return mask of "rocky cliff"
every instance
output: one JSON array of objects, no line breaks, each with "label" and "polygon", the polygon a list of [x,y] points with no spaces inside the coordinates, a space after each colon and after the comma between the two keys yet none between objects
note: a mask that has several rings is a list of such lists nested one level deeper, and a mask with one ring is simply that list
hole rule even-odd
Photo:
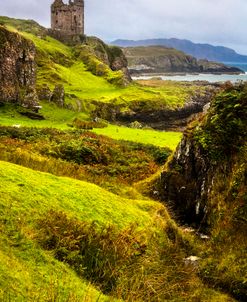
[{"label": "rocky cliff", "polygon": [[213,62],[206,60],[198,60],[195,58],[182,52],[172,48],[168,48],[161,46],[149,46],[145,47],[133,47],[123,48],[124,53],[127,58],[129,66],[130,71],[132,74],[147,73],[179,73],[183,72],[194,73],[241,73],[242,71],[235,67],[230,67],[225,65],[221,63]]},{"label": "rocky cliff", "polygon": [[26,107],[31,108],[38,106],[36,91],[35,90],[36,73],[35,56],[36,53],[34,44],[16,33],[8,31],[5,27],[0,26],[0,102],[2,103],[9,102],[18,103]]},{"label": "rocky cliff", "polygon": [[180,220],[186,223],[207,227],[212,225],[215,221],[215,207],[219,206],[217,203],[221,197],[223,203],[230,199],[235,200],[234,196],[238,194],[238,185],[234,189],[235,177],[244,177],[246,183],[246,158],[243,157],[246,152],[247,126],[246,118],[247,114],[247,85],[239,85],[235,87],[228,87],[225,91],[218,94],[213,100],[209,112],[198,121],[195,122],[186,130],[183,138],[167,168],[161,175],[161,185],[160,187],[162,199],[168,202],[172,206]]}]

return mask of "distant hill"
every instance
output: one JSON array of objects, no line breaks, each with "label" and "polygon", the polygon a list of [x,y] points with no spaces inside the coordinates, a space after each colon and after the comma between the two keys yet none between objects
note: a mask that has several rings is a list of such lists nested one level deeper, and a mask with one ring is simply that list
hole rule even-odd
[{"label": "distant hill", "polygon": [[126,47],[122,49],[128,61],[128,65],[129,69],[132,74],[145,73],[172,73],[176,72],[203,73],[240,73],[242,72],[239,68],[227,66],[221,63],[213,62],[206,60],[198,60],[194,57],[183,52],[173,48],[169,48],[162,46],[142,46],[138,47]]},{"label": "distant hill", "polygon": [[214,46],[209,44],[205,44],[193,43],[192,41],[180,39],[172,38],[170,39],[156,39],[136,40],[138,41],[130,40],[123,40],[119,39],[111,42],[111,44],[122,47],[129,47],[146,46],[157,45],[175,48],[193,56],[199,59],[206,59],[211,61],[226,62],[236,62],[247,63],[247,55],[241,55],[237,53],[232,49],[226,47],[220,46]]}]

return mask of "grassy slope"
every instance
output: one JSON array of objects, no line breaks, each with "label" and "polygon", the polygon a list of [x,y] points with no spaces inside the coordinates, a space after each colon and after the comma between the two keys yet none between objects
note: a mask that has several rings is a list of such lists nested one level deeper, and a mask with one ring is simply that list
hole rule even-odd
[{"label": "grassy slope", "polygon": [[[53,104],[43,103],[42,104],[43,107],[40,112],[45,118],[45,120],[38,121],[36,120],[32,120],[19,114],[16,110],[16,108],[10,105],[2,107],[0,107],[0,125],[6,126],[19,125],[26,127],[32,127],[45,128],[50,127],[64,130],[72,128],[68,126],[76,117],[82,120],[87,120],[88,118],[86,114],[82,112],[78,113],[67,109],[59,108]],[[119,140],[127,140],[162,147],[167,147],[174,151],[179,142],[182,134],[178,132],[164,132],[147,129],[147,130],[127,128],[127,127],[112,125],[108,125],[108,127],[99,129],[94,129],[93,131],[98,134],[107,136]]]},{"label": "grassy slope", "polygon": [[182,62],[187,63],[190,56],[181,51],[178,50],[173,48],[168,48],[161,46],[149,46],[145,47],[139,46],[141,47],[128,47],[124,48],[124,52],[126,56],[128,59],[128,63],[131,65],[135,65],[139,58],[145,58],[164,57],[173,59],[173,61],[178,61]]},{"label": "grassy slope", "polygon": [[[161,235],[163,247],[159,245],[156,251],[152,250],[143,258],[142,262],[134,264],[136,275],[133,279],[134,284],[128,285],[128,278],[132,278],[133,268],[127,268],[125,279],[120,279],[125,287],[115,294],[127,295],[127,301],[143,301],[143,293],[140,293],[140,286],[135,278],[141,278],[144,286],[148,292],[149,298],[145,301],[157,301],[160,294],[169,297],[174,296],[168,301],[196,301],[192,299],[202,299],[199,301],[234,301],[228,297],[213,290],[207,289],[189,267],[184,266],[182,258],[185,254],[179,248],[181,235],[175,235],[178,239],[169,239],[161,226],[167,224],[167,232],[177,232],[163,206],[158,203],[150,201],[131,201],[120,198],[101,189],[94,185],[66,178],[60,178],[49,174],[37,172],[5,162],[0,162],[0,210],[1,214],[0,225],[1,233],[0,244],[0,299],[8,301],[56,301],[62,302],[87,301],[108,301],[109,299],[79,277],[67,266],[53,258],[53,253],[42,250],[35,242],[37,231],[37,219],[45,217],[49,209],[62,210],[70,217],[76,218],[80,221],[89,221],[94,220],[102,225],[113,223],[117,228],[121,229],[134,223],[139,224],[139,228],[146,233],[153,232],[152,240]],[[152,288],[146,286],[146,282],[152,284],[159,292],[154,292]],[[182,272],[181,279],[176,276]],[[134,291],[127,294],[126,290]],[[151,299],[155,293],[155,300]],[[145,275],[141,270],[146,270]]]},{"label": "grassy slope", "polygon": [[[172,107],[182,106],[192,90],[199,89],[195,86],[187,87],[181,84],[164,83],[158,87],[143,87],[142,85],[132,84],[126,87],[118,87],[108,82],[102,77],[96,76],[87,70],[87,66],[80,60],[73,55],[73,48],[66,46],[58,41],[48,36],[41,38],[29,32],[27,34],[25,26],[21,28],[20,33],[34,42],[38,52],[37,58],[38,68],[38,73],[37,82],[38,86],[46,84],[53,89],[56,83],[64,84],[66,93],[75,95],[75,97],[85,101],[96,100],[106,102],[111,102],[116,101],[127,106],[129,102],[140,100],[157,101],[162,102],[163,106]],[[10,30],[16,30],[14,21],[9,20],[7,24]],[[114,77],[114,71],[111,76]]]},{"label": "grassy slope", "polygon": [[143,143],[144,144],[151,144],[157,146],[163,147],[165,146],[171,149],[171,150],[175,150],[182,136],[182,134],[178,132],[162,132],[146,129],[134,129],[125,127],[121,127],[113,125],[109,125],[107,128],[97,129],[93,130],[95,133],[105,135],[118,140],[125,140]]},{"label": "grassy slope", "polygon": [[0,226],[1,232],[0,243],[0,298],[18,301],[31,301],[50,301],[51,297],[55,297],[53,301],[98,301],[102,301],[106,299],[103,295],[99,298],[100,293],[77,277],[74,272],[64,265],[55,260],[50,253],[45,253],[31,240],[34,235],[35,221],[39,218],[45,216],[49,209],[63,210],[71,217],[75,217],[83,221],[96,221],[100,224],[113,224],[119,228],[125,227],[135,222],[143,227],[153,223],[153,215],[163,207],[159,204],[154,202],[125,200],[107,192],[94,185],[66,178],[59,178],[49,174],[41,173],[0,161],[0,209],[1,215]]},{"label": "grassy slope", "polygon": [[[148,225],[151,221],[149,214],[144,209],[154,212],[162,207],[159,203],[143,201],[123,199],[102,189],[95,185],[88,183],[67,178],[59,178],[50,174],[38,172],[11,164],[3,162],[1,162],[1,169],[0,173],[1,179],[1,202],[6,205],[7,201],[11,205],[12,211],[17,215],[25,215],[28,220],[33,220],[36,216],[46,212],[50,209],[54,209],[65,210],[79,219],[90,221],[96,221],[100,224],[105,223],[114,224],[120,227],[125,227],[130,223],[135,221],[143,225]],[[33,196],[29,200],[25,196]]]}]

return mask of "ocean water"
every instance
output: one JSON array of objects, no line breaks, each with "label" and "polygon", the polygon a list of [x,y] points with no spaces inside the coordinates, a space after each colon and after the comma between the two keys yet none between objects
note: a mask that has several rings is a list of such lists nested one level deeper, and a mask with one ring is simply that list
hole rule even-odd
[{"label": "ocean water", "polygon": [[163,80],[184,81],[207,81],[212,83],[217,82],[224,82],[229,81],[234,82],[243,81],[247,81],[247,63],[246,63],[224,62],[224,64],[237,67],[245,71],[245,74],[238,74],[240,75],[230,74],[192,74],[170,75],[161,75],[163,74],[155,75],[142,75],[135,77],[132,78],[134,79],[150,79],[154,77],[159,77],[163,79]]},{"label": "ocean water", "polygon": [[142,79],[150,79],[156,77],[162,78],[162,80],[183,81],[190,81],[188,82],[197,81],[207,81],[211,83],[220,82],[224,82],[229,81],[234,82],[243,81],[247,81],[247,72],[244,74],[237,75],[221,74],[220,75],[214,74],[195,74],[175,75],[161,75],[163,74],[155,75],[141,75],[137,77],[131,77],[135,80]]}]

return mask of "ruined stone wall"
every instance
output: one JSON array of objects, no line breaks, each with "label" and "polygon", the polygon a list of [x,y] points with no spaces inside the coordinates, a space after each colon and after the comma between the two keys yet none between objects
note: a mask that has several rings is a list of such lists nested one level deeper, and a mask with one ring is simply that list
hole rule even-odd
[{"label": "ruined stone wall", "polygon": [[78,0],[70,1],[67,5],[61,0],[55,0],[51,7],[51,29],[54,31],[58,31],[62,34],[67,35],[84,35],[84,0]]}]

